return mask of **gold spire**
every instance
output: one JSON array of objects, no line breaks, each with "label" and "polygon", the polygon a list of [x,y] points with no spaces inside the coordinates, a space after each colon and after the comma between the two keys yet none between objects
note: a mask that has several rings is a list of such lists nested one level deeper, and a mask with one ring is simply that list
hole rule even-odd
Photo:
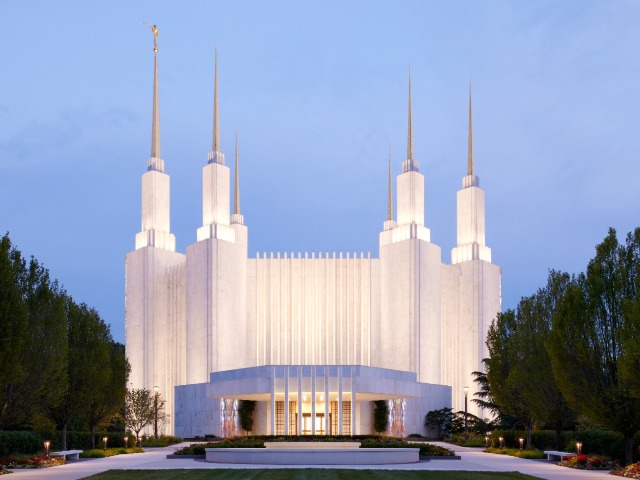
[{"label": "gold spire", "polygon": [[411,88],[411,71],[409,68],[409,84],[408,107],[408,132],[407,155],[407,160],[413,160],[414,153],[413,146],[412,118],[412,111]]},{"label": "gold spire", "polygon": [[472,89],[471,82],[470,80],[469,93],[469,116],[468,139],[468,160],[467,175],[470,176],[474,175],[473,145],[473,140],[472,117]]},{"label": "gold spire", "polygon": [[393,219],[393,211],[392,188],[392,166],[391,149],[391,145],[389,148],[389,162],[388,185],[388,209],[387,220],[392,221]]},{"label": "gold spire", "polygon": [[[157,59],[158,45],[157,41],[158,35],[158,30],[157,25],[146,24],[150,29],[154,36],[154,69],[153,92],[152,130],[151,153],[151,159],[161,159],[160,148],[160,133],[159,116],[158,93],[158,70]],[[162,164],[158,165],[157,162],[152,162],[148,168],[163,171]]]},{"label": "gold spire", "polygon": [[219,123],[218,100],[218,53],[216,47],[215,54],[215,68],[214,91],[214,107],[213,130],[213,141],[212,152],[220,152],[220,140]]},{"label": "gold spire", "polygon": [[236,128],[236,138],[235,161],[235,191],[234,214],[239,215],[240,213],[240,198],[239,175],[238,152],[238,131]]}]

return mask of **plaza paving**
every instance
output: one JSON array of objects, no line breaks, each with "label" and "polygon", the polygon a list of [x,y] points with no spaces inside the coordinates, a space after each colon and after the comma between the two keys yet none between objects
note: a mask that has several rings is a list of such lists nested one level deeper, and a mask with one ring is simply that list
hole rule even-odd
[{"label": "plaza paving", "polygon": [[[183,469],[249,468],[289,468],[281,465],[272,466],[216,464],[194,459],[166,459],[166,455],[188,443],[168,447],[148,449],[145,453],[139,454],[121,455],[100,459],[83,460],[57,467],[38,470],[15,470],[9,478],[13,480],[47,479],[70,480],[79,479],[111,469],[145,469],[150,470]],[[461,460],[441,460],[423,461],[412,464],[375,466],[376,469],[405,470],[456,470],[479,471],[516,471],[548,480],[569,480],[612,479],[608,472],[588,471],[565,468],[543,461],[521,459],[504,455],[497,455],[482,453],[481,449],[454,447],[456,453],[461,456]],[[320,466],[317,468],[371,468],[370,466]],[[298,465],[290,468],[300,468]]]}]

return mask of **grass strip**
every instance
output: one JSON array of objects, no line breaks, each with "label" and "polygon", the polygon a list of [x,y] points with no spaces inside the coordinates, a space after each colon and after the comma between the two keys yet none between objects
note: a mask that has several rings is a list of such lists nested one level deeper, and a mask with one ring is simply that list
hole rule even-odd
[{"label": "grass strip", "polygon": [[164,470],[111,470],[85,478],[93,480],[127,480],[131,479],[142,480],[304,480],[308,479],[317,480],[483,480],[530,480],[539,478],[514,472],[444,471],[415,471],[385,470],[325,469],[321,468],[313,469],[186,469]]}]

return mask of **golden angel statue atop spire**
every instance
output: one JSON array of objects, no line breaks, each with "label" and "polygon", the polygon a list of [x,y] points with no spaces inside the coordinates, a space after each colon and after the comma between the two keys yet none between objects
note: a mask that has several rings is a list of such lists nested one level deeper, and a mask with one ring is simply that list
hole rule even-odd
[{"label": "golden angel statue atop spire", "polygon": [[158,29],[156,24],[152,25],[148,24],[149,23],[141,22],[143,23],[148,27],[149,27],[152,32],[154,36],[154,52],[157,53],[158,49],[157,36],[158,38]]}]

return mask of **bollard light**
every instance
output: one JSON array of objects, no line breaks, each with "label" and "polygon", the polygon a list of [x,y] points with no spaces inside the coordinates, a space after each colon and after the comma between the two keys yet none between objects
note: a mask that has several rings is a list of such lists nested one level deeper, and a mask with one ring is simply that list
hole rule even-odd
[{"label": "bollard light", "polygon": [[503,437],[499,437],[499,442],[500,448],[504,448],[504,439]]},{"label": "bollard light", "polygon": [[577,455],[581,455],[582,447],[582,442],[577,442],[576,445]]},{"label": "bollard light", "polygon": [[50,441],[46,440],[48,441],[44,441],[44,449],[45,457],[49,457],[50,445]]},{"label": "bollard light", "polygon": [[104,436],[102,440],[103,440],[104,449],[106,450],[107,448],[108,437]]},{"label": "bollard light", "polygon": [[523,450],[524,443],[524,439],[523,438],[519,438],[520,451],[521,450]]},{"label": "bollard light", "polygon": [[125,436],[124,438],[124,442],[125,448],[128,448],[128,436]]},{"label": "bollard light", "polygon": [[489,436],[485,436],[485,445],[487,449],[489,446],[489,441],[490,437]]}]

